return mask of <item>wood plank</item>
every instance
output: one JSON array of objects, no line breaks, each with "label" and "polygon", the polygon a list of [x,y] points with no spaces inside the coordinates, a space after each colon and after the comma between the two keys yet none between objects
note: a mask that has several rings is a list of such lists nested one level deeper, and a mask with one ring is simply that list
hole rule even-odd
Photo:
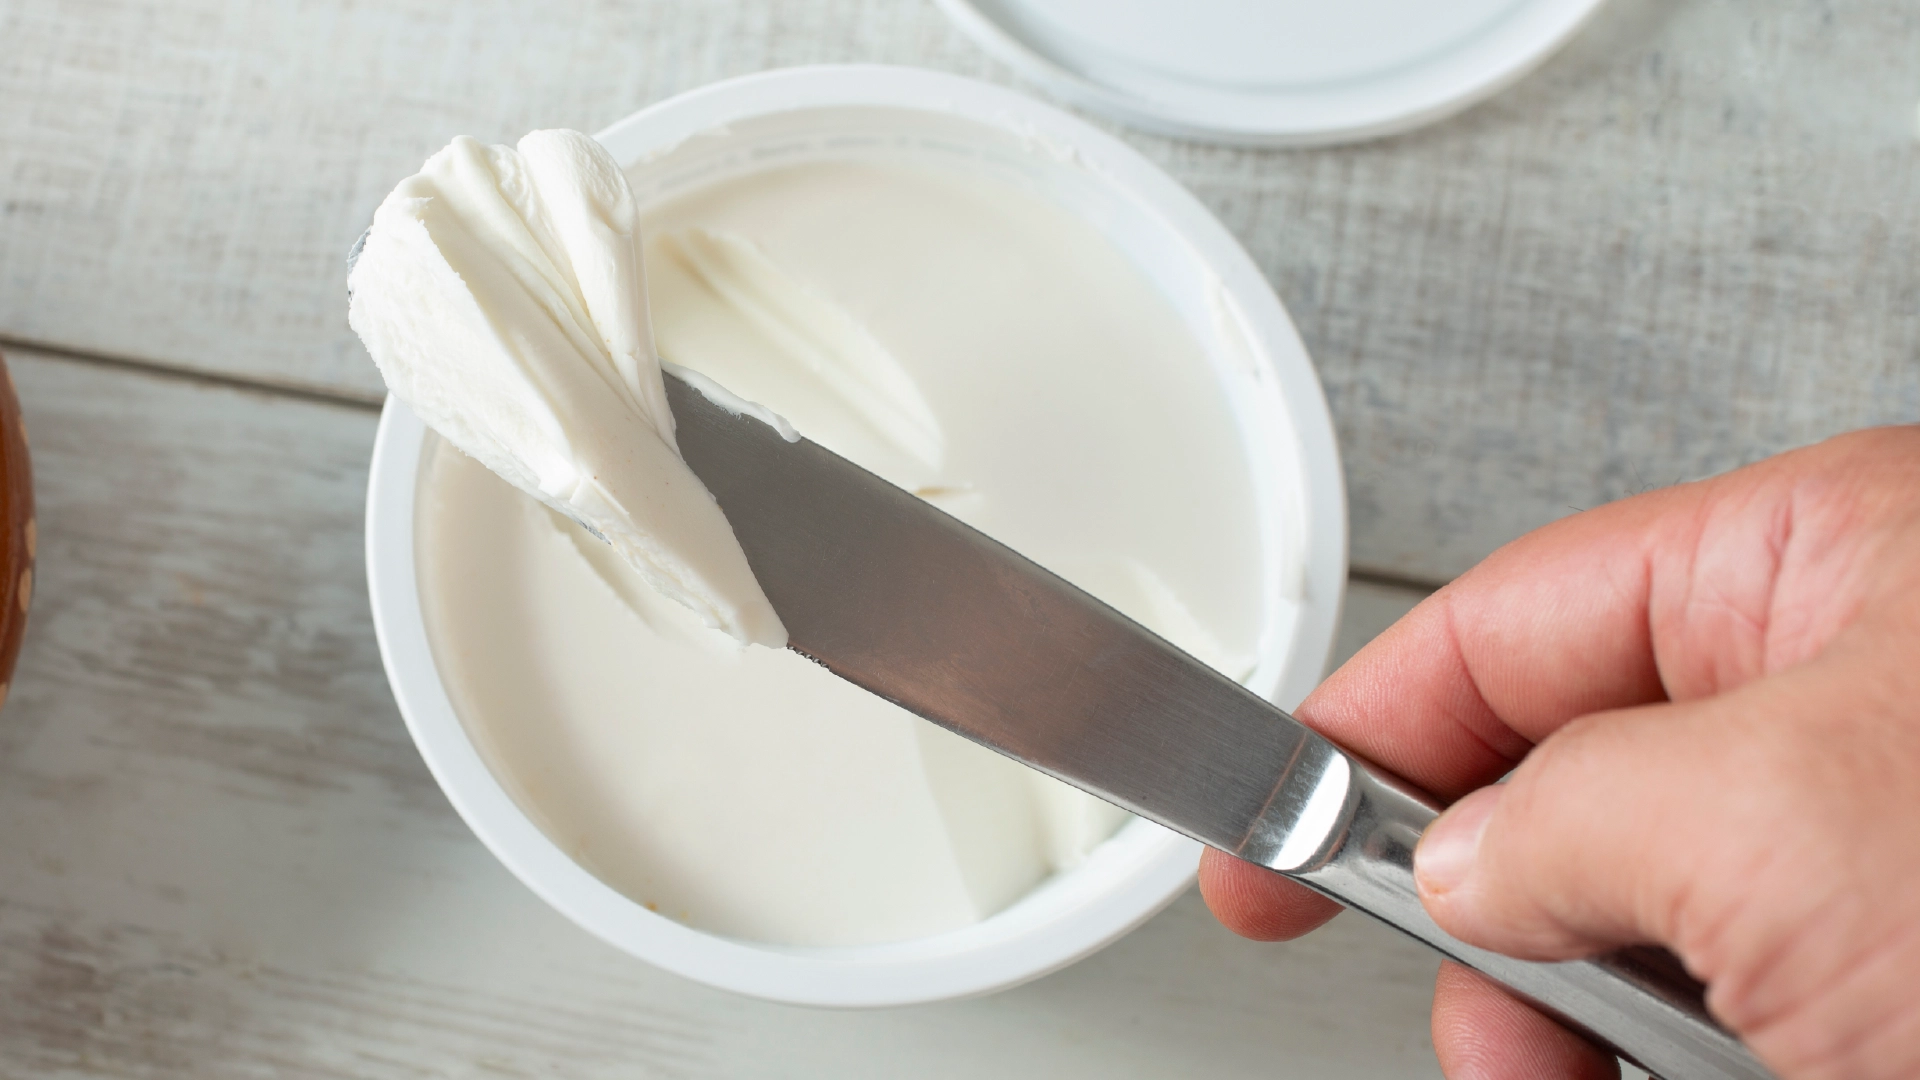
[{"label": "wood plank", "polygon": [[[1381,572],[1442,581],[1530,527],[1635,491],[1713,472],[1841,430],[1920,415],[1920,161],[1911,60],[1920,11],[1910,0],[1613,0],[1574,46],[1497,100],[1441,127],[1369,146],[1316,152],[1247,152],[1126,135],[1195,190],[1248,245],[1296,316],[1330,391],[1351,483],[1355,564]],[[344,324],[341,256],[389,185],[457,132],[500,141],[535,126],[599,127],[664,96],[726,76],[797,62],[871,60],[924,65],[1007,80],[928,5],[868,1],[469,5],[443,0],[265,5],[186,0],[157,9],[141,0],[12,0],[0,15],[0,335],[358,394],[377,394],[377,378]]]},{"label": "wood plank", "polygon": [[[674,978],[620,955],[557,917],[494,862],[447,806],[408,742],[384,684],[363,591],[361,513],[373,413],[16,352],[9,357],[30,423],[40,505],[40,567],[28,640],[0,733],[0,1076],[50,1077],[467,1076],[1163,1077],[1173,1075],[1341,1077],[1434,1076],[1425,1019],[1435,961],[1421,949],[1357,917],[1293,946],[1260,946],[1234,939],[1191,894],[1111,949],[1050,979],[982,1000],[879,1012],[820,1012],[747,1001]],[[1419,597],[1364,586],[1350,611],[1348,641],[1361,640]]]},{"label": "wood plank", "polygon": [[1503,542],[1558,517],[1644,490],[1702,477],[1855,427],[1920,419],[1920,192],[1911,44],[1920,32],[1920,7],[1905,1],[1614,0],[1569,50],[1511,91],[1451,123],[1378,145],[1271,160],[1167,147],[1173,167],[1251,247],[1295,315],[1329,389],[1350,481],[1355,565],[1435,579],[1456,575]]}]

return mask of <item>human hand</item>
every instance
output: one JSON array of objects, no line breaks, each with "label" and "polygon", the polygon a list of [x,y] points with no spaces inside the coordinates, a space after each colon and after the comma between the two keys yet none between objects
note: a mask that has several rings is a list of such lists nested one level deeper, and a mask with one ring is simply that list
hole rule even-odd
[{"label": "human hand", "polygon": [[[1854,433],[1713,479],[1632,498],[1561,521],[1510,544],[1422,604],[1328,679],[1296,714],[1344,746],[1453,803],[1416,850],[1416,876],[1426,908],[1446,931],[1469,943],[1527,959],[1571,959],[1638,942],[1669,946],[1709,988],[1708,1007],[1785,1080],[1920,1077],[1920,426]],[[1443,1070],[1454,1079],[1616,1076],[1614,1060],[1470,971],[1447,963],[1437,983],[1432,1032]],[[1271,872],[1209,849],[1201,866],[1201,889],[1218,918],[1238,933],[1268,941],[1296,937],[1332,918],[1338,906]]]}]

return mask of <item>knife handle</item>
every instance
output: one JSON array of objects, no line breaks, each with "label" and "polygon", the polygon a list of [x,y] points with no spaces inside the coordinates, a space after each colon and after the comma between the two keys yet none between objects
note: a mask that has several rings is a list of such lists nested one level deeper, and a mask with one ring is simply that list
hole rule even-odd
[{"label": "knife handle", "polygon": [[1321,850],[1302,866],[1274,868],[1334,900],[1379,919],[1493,979],[1663,1080],[1773,1080],[1773,1076],[1733,1034],[1717,1023],[1705,1009],[1703,988],[1669,951],[1648,947],[1626,949],[1587,960],[1551,963],[1523,961],[1471,946],[1440,930],[1419,899],[1413,874],[1413,851],[1423,831],[1439,815],[1435,804],[1427,797],[1335,750],[1324,758],[1330,774],[1344,765],[1348,775],[1341,827],[1335,830]]}]

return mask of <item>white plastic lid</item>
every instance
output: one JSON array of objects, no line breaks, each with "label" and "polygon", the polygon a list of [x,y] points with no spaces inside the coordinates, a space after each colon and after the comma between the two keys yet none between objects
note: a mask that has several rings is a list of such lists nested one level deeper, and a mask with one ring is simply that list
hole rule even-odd
[{"label": "white plastic lid", "polygon": [[1252,145],[1295,146],[1355,141],[1405,131],[1457,112],[1512,84],[1571,37],[1603,0],[1283,0],[937,0],[952,20],[991,52],[1074,104],[1145,129],[1187,138]]}]

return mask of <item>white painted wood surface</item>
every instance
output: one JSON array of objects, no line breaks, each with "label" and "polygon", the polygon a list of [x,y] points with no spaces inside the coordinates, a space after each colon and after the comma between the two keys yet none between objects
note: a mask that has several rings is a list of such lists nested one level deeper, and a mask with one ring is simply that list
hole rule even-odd
[{"label": "white painted wood surface", "polygon": [[[879,1012],[836,1013],[749,1002],[649,969],[577,931],[506,874],[450,811],[408,741],[384,683],[365,601],[360,513],[374,413],[11,351],[8,358],[30,419],[40,504],[40,585],[14,691],[0,720],[0,1075],[11,1077],[800,1077],[1432,1077],[1425,1015],[1435,960],[1392,933],[1352,916],[1302,943],[1270,947],[1241,941],[1217,926],[1193,893],[1106,952],[1041,982],[982,1000]],[[1343,642],[1359,643],[1404,611],[1419,595],[1359,586]]]},{"label": "white painted wood surface", "polygon": [[[0,730],[0,1075],[28,1077],[489,1076],[1427,1076],[1428,955],[1355,918],[1290,947],[1233,940],[1190,895],[1111,950],[1038,984],[979,1001],[877,1013],[821,1013],[740,1001],[627,961],[569,927],[497,867],[446,807],[403,735],[379,668],[364,603],[358,525],[376,378],[344,324],[341,256],[389,185],[457,132],[505,141],[536,125],[596,128],[679,90],[776,65],[857,60],[916,64],[1009,81],[918,0],[423,0],[238,3],[217,0],[0,0],[0,341],[131,360],[133,367],[11,352],[33,434],[43,523],[35,618]],[[1867,423],[1920,418],[1919,6],[1908,0],[1613,0],[1576,44],[1506,95],[1438,128],[1371,146],[1310,152],[1246,152],[1122,134],[1199,193],[1253,252],[1294,314],[1328,385],[1351,483],[1356,565],[1373,576],[1442,581],[1525,529],[1580,508]],[[1383,628],[1419,594],[1363,584],[1353,593],[1343,650]],[[240,390],[133,368],[191,370],[341,401]]]},{"label": "white painted wood surface", "polygon": [[[1355,564],[1375,572],[1443,581],[1526,528],[1635,490],[1701,475],[1851,427],[1920,414],[1920,142],[1915,136],[1920,6],[1909,0],[1613,0],[1572,47],[1508,93],[1446,125],[1371,146],[1315,152],[1246,152],[1126,135],[1195,190],[1250,247],[1299,321],[1335,407],[1352,490]],[[389,185],[457,132],[503,141],[537,125],[597,128],[676,91],[773,65],[852,60],[910,63],[1006,79],[922,0],[525,0],[237,3],[217,0],[0,0],[0,335],[362,395],[376,393],[376,377],[343,323],[341,256]]]}]

